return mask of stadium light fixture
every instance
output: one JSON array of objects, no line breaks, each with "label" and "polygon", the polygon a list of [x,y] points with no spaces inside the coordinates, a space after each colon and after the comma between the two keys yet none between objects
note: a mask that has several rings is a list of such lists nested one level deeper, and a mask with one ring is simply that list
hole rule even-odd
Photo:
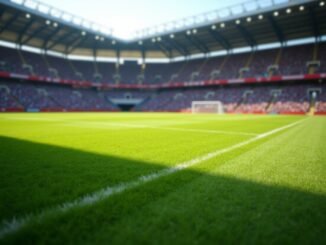
[{"label": "stadium light fixture", "polygon": [[300,12],[301,11],[304,11],[305,9],[305,7],[303,5],[299,7]]},{"label": "stadium light fixture", "polygon": [[241,22],[239,19],[235,21],[235,22],[238,26]]},{"label": "stadium light fixture", "polygon": [[50,20],[46,20],[45,24],[46,22],[46,25],[50,25],[51,23],[51,21]]},{"label": "stadium light fixture", "polygon": [[225,28],[225,23],[221,23],[220,26],[221,28]]},{"label": "stadium light fixture", "polygon": [[83,30],[81,33],[82,36],[85,36],[86,34],[85,30],[84,32]]},{"label": "stadium light fixture", "polygon": [[251,22],[252,20],[252,18],[251,17],[247,17],[246,21],[247,19],[247,22]]},{"label": "stadium light fixture", "polygon": [[170,37],[172,39],[176,36],[173,34],[171,34]]},{"label": "stadium light fixture", "polygon": [[277,11],[276,11],[272,14],[276,17],[279,16],[279,12]]},{"label": "stadium light fixture", "polygon": [[197,29],[193,29],[192,32],[194,34],[198,33],[197,32]]},{"label": "stadium light fixture", "polygon": [[28,19],[32,18],[30,17],[32,16],[28,13],[24,16]]},{"label": "stadium light fixture", "polygon": [[19,5],[21,5],[25,2],[22,0],[11,0],[11,2],[13,2]]},{"label": "stadium light fixture", "polygon": [[263,15],[259,15],[258,18],[260,20],[261,20],[265,17]]},{"label": "stadium light fixture", "polygon": [[211,28],[212,30],[216,30],[216,25],[212,25]]},{"label": "stadium light fixture", "polygon": [[289,14],[293,11],[289,8],[287,10],[286,8],[286,13]]},{"label": "stadium light fixture", "polygon": [[189,30],[185,33],[187,33],[187,35],[191,35],[191,31]]},{"label": "stadium light fixture", "polygon": [[53,25],[55,28],[58,27],[58,23],[56,22],[54,22]]},{"label": "stadium light fixture", "polygon": [[140,45],[144,44],[143,43],[141,40],[137,43]]},{"label": "stadium light fixture", "polygon": [[104,37],[100,37],[100,41],[104,42],[103,41],[106,39]]},{"label": "stadium light fixture", "polygon": [[156,42],[156,39],[154,38],[153,37],[151,41],[154,43]]},{"label": "stadium light fixture", "polygon": [[99,40],[99,36],[97,34],[95,37],[95,40]]},{"label": "stadium light fixture", "polygon": [[157,41],[160,42],[162,40],[161,37],[157,37]]},{"label": "stadium light fixture", "polygon": [[322,0],[319,4],[321,8],[322,7],[325,6],[325,2],[323,1]]},{"label": "stadium light fixture", "polygon": [[113,44],[111,45],[113,45],[117,44],[116,43],[115,39],[114,41],[113,39],[111,43]]}]

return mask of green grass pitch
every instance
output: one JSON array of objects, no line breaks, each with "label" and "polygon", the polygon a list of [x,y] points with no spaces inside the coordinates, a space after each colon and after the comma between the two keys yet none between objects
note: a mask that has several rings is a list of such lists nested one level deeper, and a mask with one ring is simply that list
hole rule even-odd
[{"label": "green grass pitch", "polygon": [[[326,117],[223,115],[202,115],[158,113],[73,113],[23,114],[0,114],[0,244],[199,244],[326,244]],[[188,163],[187,167],[179,169],[180,163]]]}]

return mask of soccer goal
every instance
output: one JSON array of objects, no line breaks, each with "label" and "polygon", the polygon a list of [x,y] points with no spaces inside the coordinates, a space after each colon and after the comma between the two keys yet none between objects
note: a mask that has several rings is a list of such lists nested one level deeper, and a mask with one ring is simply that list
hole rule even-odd
[{"label": "soccer goal", "polygon": [[198,113],[213,113],[222,114],[224,113],[223,106],[222,102],[218,101],[193,101],[192,104],[192,112],[193,114]]}]

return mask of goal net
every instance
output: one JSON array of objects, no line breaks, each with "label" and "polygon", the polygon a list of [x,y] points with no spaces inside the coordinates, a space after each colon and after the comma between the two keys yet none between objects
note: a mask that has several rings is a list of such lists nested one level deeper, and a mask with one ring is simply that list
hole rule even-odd
[{"label": "goal net", "polygon": [[224,111],[222,102],[218,101],[193,101],[192,104],[192,113],[213,113],[222,114]]}]

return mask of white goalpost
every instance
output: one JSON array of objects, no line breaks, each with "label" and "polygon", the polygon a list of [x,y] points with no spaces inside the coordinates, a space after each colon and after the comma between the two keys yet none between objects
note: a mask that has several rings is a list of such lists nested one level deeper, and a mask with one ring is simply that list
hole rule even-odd
[{"label": "white goalpost", "polygon": [[222,102],[218,101],[192,101],[192,105],[191,110],[193,114],[202,113],[210,113],[223,114],[224,112],[223,106]]}]

